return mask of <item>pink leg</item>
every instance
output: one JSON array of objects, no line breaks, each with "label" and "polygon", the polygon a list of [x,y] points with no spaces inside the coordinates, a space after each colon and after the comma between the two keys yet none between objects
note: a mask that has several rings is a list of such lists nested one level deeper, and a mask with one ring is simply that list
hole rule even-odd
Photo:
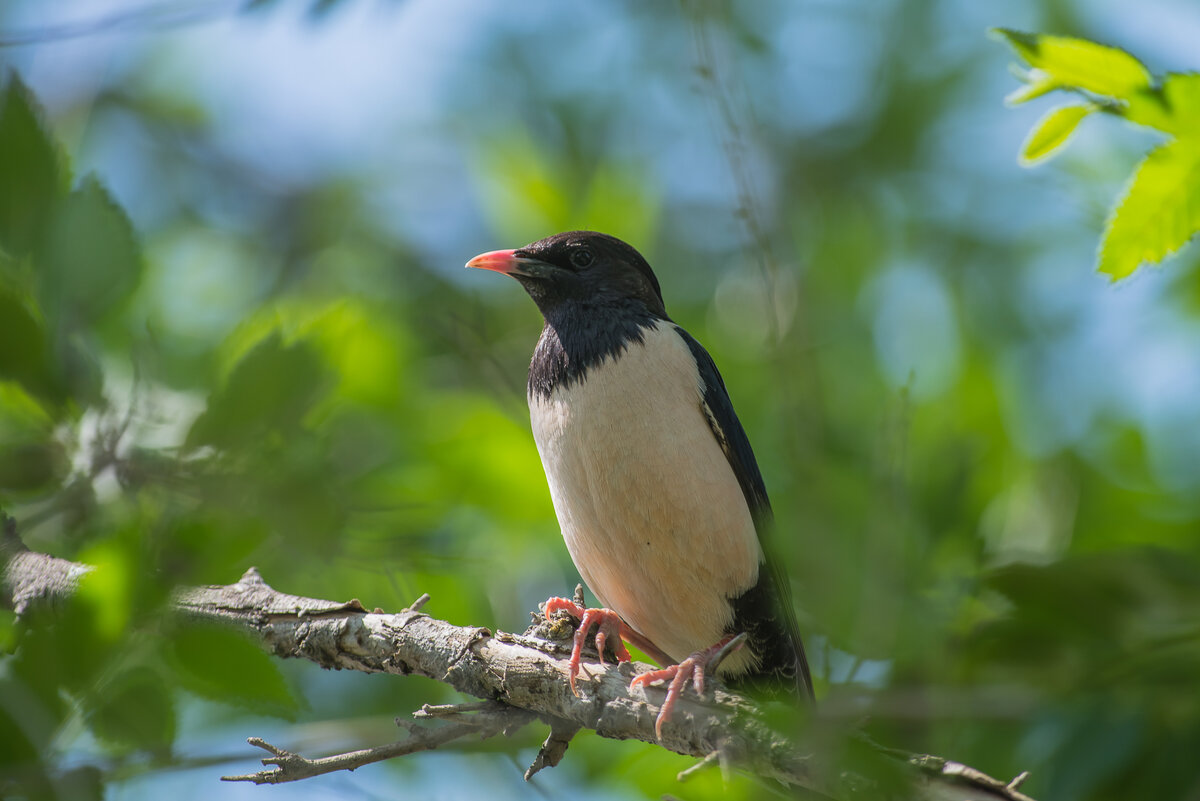
[{"label": "pink leg", "polygon": [[[734,639],[732,634],[710,647],[692,654],[680,663],[639,675],[633,679],[630,686],[644,686],[659,680],[670,680],[666,697],[661,706],[655,724],[656,735],[661,741],[663,724],[670,720],[675,705],[689,677],[698,696],[703,694],[706,670],[711,660]],[[742,646],[740,642],[731,649],[736,650]]]},{"label": "pink leg", "polygon": [[604,651],[606,643],[612,642],[612,649],[618,663],[631,661],[631,656],[622,639],[627,628],[616,613],[611,610],[594,608],[587,609],[567,599],[555,597],[547,600],[544,606],[544,615],[548,621],[557,611],[565,611],[581,621],[575,633],[570,661],[569,681],[573,693],[577,696],[576,680],[581,668],[581,653],[588,634],[593,626],[597,627],[596,644],[600,659],[600,663],[604,665]]}]

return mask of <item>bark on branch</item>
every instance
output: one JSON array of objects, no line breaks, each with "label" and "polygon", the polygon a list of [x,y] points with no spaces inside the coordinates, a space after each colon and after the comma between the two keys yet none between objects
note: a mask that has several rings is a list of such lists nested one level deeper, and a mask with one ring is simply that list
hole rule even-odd
[{"label": "bark on branch", "polygon": [[[356,600],[342,603],[284,594],[272,589],[252,567],[236,584],[180,590],[174,598],[177,610],[188,617],[225,623],[243,630],[278,657],[307,659],[327,668],[405,675],[414,673],[446,683],[462,693],[492,702],[490,706],[426,707],[417,717],[449,719],[440,728],[410,728],[409,738],[397,744],[313,761],[252,738],[251,743],[272,754],[264,762],[275,770],[233,778],[263,783],[293,780],[431,748],[467,735],[491,736],[538,718],[550,724],[550,734],[529,773],[558,763],[575,731],[585,728],[612,739],[635,739],[682,754],[746,771],[766,779],[809,788],[834,799],[845,795],[845,778],[763,723],[754,703],[713,683],[705,699],[685,695],[659,741],[653,725],[665,691],[658,687],[630,690],[630,677],[653,668],[645,664],[608,665],[586,664],[578,698],[569,690],[567,658],[572,627],[567,621],[549,623],[522,635],[454,625],[421,612],[426,596],[396,615],[367,610]],[[33,604],[71,594],[89,567],[25,550],[8,531],[0,553],[5,563],[2,600],[20,614]],[[934,757],[914,756],[904,760],[912,771],[913,798],[1033,801],[1017,790],[1023,776],[1007,784],[961,764]]]}]

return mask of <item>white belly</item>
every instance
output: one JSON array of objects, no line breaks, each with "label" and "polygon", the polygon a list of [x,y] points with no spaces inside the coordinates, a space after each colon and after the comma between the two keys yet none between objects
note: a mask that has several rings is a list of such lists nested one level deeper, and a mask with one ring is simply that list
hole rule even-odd
[{"label": "white belly", "polygon": [[761,555],[754,524],[739,484],[704,416],[699,376],[687,345],[667,322],[645,332],[645,344],[631,343],[626,352],[591,369],[584,380],[554,391],[550,399],[530,397],[532,429],[547,476],[554,506],[569,551],[584,580],[602,603],[618,612],[629,624],[677,661],[720,640],[732,622],[730,600],[754,584]]}]

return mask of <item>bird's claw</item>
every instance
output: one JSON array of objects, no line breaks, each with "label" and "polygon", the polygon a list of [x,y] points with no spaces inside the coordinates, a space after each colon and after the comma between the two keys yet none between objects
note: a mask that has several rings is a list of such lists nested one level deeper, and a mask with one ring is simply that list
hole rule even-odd
[{"label": "bird's claw", "polygon": [[582,649],[592,628],[596,628],[596,644],[600,663],[604,665],[604,652],[606,643],[612,643],[612,649],[618,664],[630,661],[632,658],[622,639],[623,622],[618,614],[610,609],[598,608],[586,608],[576,602],[563,598],[555,597],[547,600],[544,606],[544,615],[549,621],[556,612],[564,611],[581,621],[575,633],[569,665],[569,681],[572,692],[577,696],[576,679],[581,670]]},{"label": "bird's claw", "polygon": [[629,686],[644,686],[659,680],[670,681],[665,699],[660,707],[655,723],[656,737],[661,741],[663,724],[670,719],[676,703],[682,694],[684,688],[689,678],[697,695],[703,696],[706,673],[710,670],[715,670],[723,659],[740,648],[746,639],[744,635],[737,637],[727,637],[709,648],[694,653],[680,663],[636,676]]}]

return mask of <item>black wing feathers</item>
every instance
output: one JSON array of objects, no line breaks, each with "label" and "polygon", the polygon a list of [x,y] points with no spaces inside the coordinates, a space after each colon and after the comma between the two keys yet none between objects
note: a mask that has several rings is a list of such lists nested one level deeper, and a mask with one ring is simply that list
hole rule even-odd
[{"label": "black wing feathers", "polygon": [[703,411],[734,472],[750,510],[766,559],[755,585],[731,601],[734,609],[734,627],[737,632],[745,631],[749,635],[750,645],[760,657],[759,675],[755,679],[765,679],[768,685],[793,686],[803,697],[813,698],[811,675],[792,609],[787,581],[768,552],[767,532],[772,522],[772,513],[764,482],[746,434],[734,410],[720,374],[710,355],[690,334],[676,326],[676,330],[688,346],[697,364],[703,387]]}]

